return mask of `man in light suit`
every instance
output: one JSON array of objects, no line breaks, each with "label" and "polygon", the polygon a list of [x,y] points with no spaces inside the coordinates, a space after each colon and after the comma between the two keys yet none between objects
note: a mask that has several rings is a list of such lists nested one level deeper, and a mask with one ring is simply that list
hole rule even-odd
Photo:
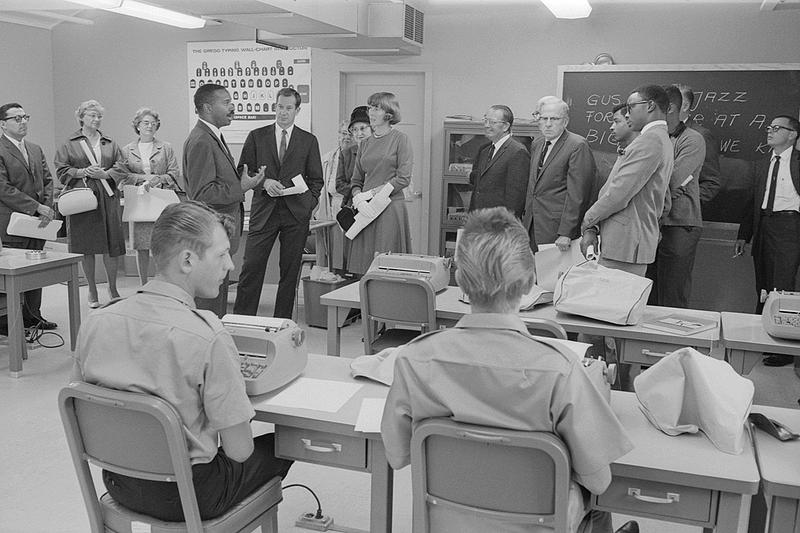
[{"label": "man in light suit", "polygon": [[[0,107],[0,129],[3,133],[0,137],[0,232],[3,245],[13,248],[33,250],[42,250],[45,240],[8,235],[7,230],[12,212],[17,212],[40,217],[40,227],[46,226],[56,215],[52,208],[53,200],[53,184],[50,172],[42,151],[39,146],[24,139],[27,134],[30,117],[19,103],[8,103]],[[40,288],[23,293],[23,322],[25,327],[37,326],[48,331],[57,328],[57,324],[43,319],[40,312],[42,292]],[[0,319],[0,334],[7,335],[7,320],[5,316]]]},{"label": "man in light suit", "polygon": [[[309,222],[323,186],[323,175],[318,141],[314,135],[294,125],[295,119],[300,110],[301,97],[293,88],[284,88],[277,92],[276,123],[250,131],[244,144],[240,160],[240,167],[261,168],[265,178],[263,186],[254,191],[248,235],[245,247],[244,261],[234,306],[234,313],[252,315],[257,313],[268,258],[277,237],[280,243],[280,278],[276,296],[274,317],[292,318],[296,286],[299,278],[303,248],[309,229]],[[309,189],[303,193],[283,196],[281,191],[294,186],[292,179],[300,175]]]},{"label": "man in light suit", "polygon": [[700,198],[700,178],[705,158],[705,141],[700,133],[687,127],[680,119],[683,98],[679,88],[673,85],[665,88],[670,101],[666,119],[670,137],[674,147],[674,165],[668,188],[672,207],[661,219],[661,240],[658,245],[656,259],[648,268],[646,276],[654,281],[648,304],[688,309],[692,285],[692,276],[696,252],[703,228]]},{"label": "man in light suit", "polygon": [[580,235],[580,224],[584,214],[589,205],[596,172],[595,162],[586,139],[566,130],[569,120],[569,107],[562,99],[547,95],[538,101],[536,114],[542,135],[534,141],[531,150],[530,172],[523,224],[530,234],[532,250],[536,251],[536,243],[555,243],[560,250],[565,251],[569,249],[571,241]]},{"label": "man in light suit", "polygon": [[[735,256],[743,255],[746,242],[753,241],[751,252],[755,269],[756,293],[759,297],[762,290],[798,290],[795,284],[800,262],[800,154],[795,147],[800,129],[800,124],[796,118],[788,115],[775,116],[767,128],[767,144],[773,149],[769,159],[763,159],[756,162],[754,172],[752,201],[741,222],[735,246]],[[782,366],[793,361],[793,356],[771,355],[763,360],[766,366]],[[755,313],[762,313],[763,305],[759,298]]]},{"label": "man in light suit", "polygon": [[673,148],[667,129],[666,116],[669,100],[665,90],[659,86],[650,85],[637,88],[627,99],[627,118],[633,130],[642,132],[625,150],[625,154],[616,161],[606,182],[601,189],[597,200],[586,213],[583,219],[581,249],[585,256],[588,247],[593,246],[597,250],[599,234],[600,252],[600,264],[644,276],[648,265],[654,261],[659,237],[659,220],[663,212],[670,210],[664,205],[670,201],[667,189],[673,169]]},{"label": "man in light suit", "polygon": [[485,145],[479,150],[475,164],[469,176],[472,192],[469,210],[500,206],[504,206],[521,219],[524,210],[530,163],[530,155],[524,146],[512,137],[512,129],[514,116],[510,108],[504,105],[494,105],[487,110],[484,120],[485,135],[491,142]]},{"label": "man in light suit", "polygon": [[[220,128],[230,124],[234,116],[234,107],[227,89],[218,84],[206,84],[198,88],[194,96],[195,111],[198,116],[198,121],[183,145],[183,171],[189,199],[204,202],[218,212],[232,216],[236,230],[230,239],[230,256],[234,255],[238,249],[242,229],[244,193],[263,183],[263,171],[251,177],[245,167],[240,174]],[[214,299],[196,298],[197,308],[214,311],[220,318],[227,313],[227,300],[229,279],[227,275],[220,286],[219,295]]]}]

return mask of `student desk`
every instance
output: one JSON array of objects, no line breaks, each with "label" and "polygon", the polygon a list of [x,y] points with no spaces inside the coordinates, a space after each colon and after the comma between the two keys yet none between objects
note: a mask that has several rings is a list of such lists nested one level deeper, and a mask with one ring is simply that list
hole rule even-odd
[{"label": "student desk", "polygon": [[[652,365],[669,353],[681,347],[690,346],[709,353],[717,346],[719,339],[719,328],[714,328],[689,336],[685,336],[667,333],[639,326],[620,326],[574,315],[557,313],[553,305],[542,305],[531,311],[523,312],[519,314],[524,322],[527,318],[548,319],[558,322],[568,332],[616,337],[620,354],[620,362],[639,365]],[[323,295],[320,299],[321,304],[328,306],[327,325],[327,349],[329,355],[340,355],[341,334],[339,326],[342,322],[340,314],[346,314],[349,309],[360,307],[359,284],[353,283]],[[470,306],[458,300],[461,290],[457,287],[448,287],[436,294],[436,318],[457,320],[470,312]],[[720,321],[719,313],[715,312],[648,306],[642,321],[674,312]],[[722,354],[721,350],[714,350],[713,354],[721,358]]]},{"label": "student desk", "polygon": [[21,307],[21,296],[23,292],[67,281],[68,303],[70,330],[70,348],[74,351],[80,322],[79,288],[78,281],[78,265],[83,255],[64,252],[47,251],[45,259],[30,260],[25,257],[26,250],[7,248],[3,248],[0,254],[0,292],[7,295],[9,354],[9,370],[12,377],[20,377],[22,370],[22,361],[27,358],[27,352]]},{"label": "student desk", "polygon": [[729,312],[721,312],[722,333],[727,359],[736,371],[741,374],[749,373],[765,352],[792,355],[796,357],[800,356],[800,341],[776,338],[767,334],[763,327],[761,320],[761,315]]},{"label": "student desk", "polygon": [[[755,427],[753,434],[755,449],[762,481],[761,490],[769,506],[769,524],[768,533],[800,533],[800,440],[782,442]],[[752,411],[763,414],[782,423],[796,432],[800,431],[800,410],[762,406],[753,406]],[[751,521],[758,532],[764,531],[764,516],[757,516],[754,512]]]},{"label": "student desk", "polygon": [[[637,448],[612,465],[613,480],[608,492],[592,501],[595,507],[616,512],[696,525],[723,533],[745,533],[751,497],[757,492],[759,479],[754,453],[749,443],[742,455],[729,455],[717,450],[703,434],[670,437],[654,428],[640,412],[635,394],[612,391],[611,405]],[[393,473],[386,460],[380,435],[355,432],[354,426],[363,398],[384,398],[389,388],[363,378],[358,381],[365,386],[336,413],[263,405],[269,394],[252,398],[256,412],[256,419],[275,424],[276,447],[281,455],[302,461],[371,472],[370,532],[391,532]],[[307,377],[341,381],[353,381],[349,369],[351,360],[312,354],[303,375]],[[666,493],[679,494],[676,503],[646,503],[628,494],[628,488],[640,488],[640,497],[667,498]]]}]

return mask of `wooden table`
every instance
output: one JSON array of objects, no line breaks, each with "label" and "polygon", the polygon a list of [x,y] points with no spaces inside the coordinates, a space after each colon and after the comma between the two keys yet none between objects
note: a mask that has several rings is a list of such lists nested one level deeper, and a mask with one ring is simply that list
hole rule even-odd
[{"label": "wooden table", "polygon": [[761,322],[761,315],[729,312],[721,312],[723,342],[727,359],[736,371],[741,374],[748,374],[762,357],[764,352],[791,355],[800,358],[800,341],[776,338],[767,334]]},{"label": "wooden table", "polygon": [[70,341],[71,350],[75,349],[80,320],[79,288],[78,279],[78,265],[83,255],[64,252],[47,251],[45,259],[31,260],[25,257],[26,250],[7,248],[0,250],[0,292],[7,294],[8,328],[10,363],[9,370],[12,377],[21,377],[23,360],[27,358],[27,352],[21,306],[22,293],[65,281],[67,282]]},{"label": "wooden table", "polygon": [[[782,442],[755,427],[753,437],[759,469],[762,480],[759,496],[763,496],[769,508],[768,516],[769,520],[768,533],[800,533],[800,440]],[[761,413],[787,426],[796,433],[800,431],[800,410],[755,405],[751,411]],[[767,515],[753,511],[751,515],[751,531],[763,532]]]},{"label": "wooden table", "polygon": [[[714,328],[689,336],[667,333],[637,325],[631,326],[620,326],[574,315],[560,313],[550,304],[537,307],[534,311],[520,312],[521,319],[548,319],[558,322],[569,332],[616,337],[620,354],[620,362],[641,365],[652,365],[669,353],[681,347],[690,346],[720,358],[724,355],[719,342],[719,328]],[[328,307],[327,332],[327,349],[329,355],[340,355],[341,333],[339,325],[349,309],[360,307],[359,284],[355,283],[335,290],[322,296],[320,302]],[[470,312],[470,306],[458,300],[461,290],[457,287],[448,287],[436,295],[436,318],[457,320]],[[647,306],[643,321],[677,312],[719,322],[719,313],[715,312]]]},{"label": "wooden table", "polygon": [[592,496],[592,506],[597,509],[692,525],[721,533],[743,533],[747,531],[750,503],[759,486],[759,475],[754,452],[748,437],[743,453],[739,455],[726,454],[717,449],[703,433],[669,436],[655,428],[644,416],[634,393],[612,391],[611,405],[636,448],[611,465],[612,482],[605,494]]}]

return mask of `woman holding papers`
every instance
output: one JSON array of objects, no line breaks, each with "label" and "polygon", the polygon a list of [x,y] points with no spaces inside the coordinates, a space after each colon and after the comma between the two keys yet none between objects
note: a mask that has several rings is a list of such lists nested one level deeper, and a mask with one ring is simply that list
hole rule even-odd
[{"label": "woman holding papers", "polygon": [[[123,168],[127,172],[126,185],[143,186],[147,191],[152,187],[176,190],[181,190],[177,181],[179,173],[178,163],[171,145],[155,138],[155,133],[160,127],[159,113],[149,108],[143,107],[136,112],[132,122],[133,129],[139,136],[138,140],[134,141],[122,148]],[[151,234],[154,222],[134,222],[131,240],[134,248],[137,252],[137,265],[142,286],[147,283],[148,277]]]},{"label": "woman holding papers", "polygon": [[[413,153],[407,135],[391,127],[400,122],[400,106],[394,94],[382,91],[369,96],[367,103],[372,135],[363,140],[358,150],[351,182],[351,190],[354,208],[373,219],[353,240],[348,261],[348,271],[361,275],[366,272],[376,252],[409,252],[411,248],[410,229],[403,191],[410,183],[413,165]],[[370,205],[370,199],[388,183],[392,188],[389,205],[381,211]]]},{"label": "woman holding papers", "polygon": [[68,216],[67,221],[70,252],[84,254],[83,266],[89,287],[89,308],[100,307],[95,278],[95,254],[102,254],[109,285],[109,292],[112,299],[120,297],[116,285],[118,257],[125,255],[125,244],[121,220],[120,197],[117,184],[126,178],[121,168],[122,154],[118,145],[99,130],[105,109],[97,100],[89,100],[80,104],[75,113],[79,127],[57,151],[54,160],[57,176],[67,189],[86,186],[93,191],[98,203],[97,209]]}]

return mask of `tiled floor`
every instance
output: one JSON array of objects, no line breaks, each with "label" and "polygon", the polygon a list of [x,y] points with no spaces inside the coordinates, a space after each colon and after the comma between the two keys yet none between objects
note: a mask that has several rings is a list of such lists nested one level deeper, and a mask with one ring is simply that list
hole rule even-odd
[{"label": "tiled floor", "polygon": [[[39,347],[31,349],[21,379],[11,379],[8,374],[8,348],[4,338],[0,337],[0,497],[0,531],[4,533],[52,532],[81,533],[88,531],[88,521],[66,445],[56,405],[57,392],[68,380],[71,364],[68,346],[51,349]],[[369,481],[368,474],[297,463],[291,471],[286,483],[301,483],[311,486],[320,498],[324,513],[333,517],[337,525],[367,529],[369,517]],[[758,365],[749,377],[756,383],[756,403],[793,407],[800,394],[800,382],[789,367],[773,369]],[[294,527],[294,522],[301,513],[315,510],[313,497],[302,489],[294,488],[285,491],[279,514],[280,532],[307,531]],[[410,532],[410,468],[396,472],[394,495],[395,509],[394,520],[395,532]],[[58,332],[68,341],[65,286],[59,285],[45,289],[43,316],[62,325]],[[362,354],[360,322],[343,330],[342,350],[345,357]],[[640,519],[641,531],[649,533],[686,533],[700,530],[695,528]],[[325,352],[325,329],[307,327],[307,336],[311,352]],[[261,314],[271,315],[274,286],[265,286]],[[138,278],[129,277],[121,279],[121,291],[124,296],[132,293],[138,285]],[[81,290],[83,315],[88,313],[84,286]],[[615,515],[614,522],[618,526],[629,518]],[[262,423],[257,430],[263,432],[271,428]],[[106,289],[101,284],[101,299]]]}]

